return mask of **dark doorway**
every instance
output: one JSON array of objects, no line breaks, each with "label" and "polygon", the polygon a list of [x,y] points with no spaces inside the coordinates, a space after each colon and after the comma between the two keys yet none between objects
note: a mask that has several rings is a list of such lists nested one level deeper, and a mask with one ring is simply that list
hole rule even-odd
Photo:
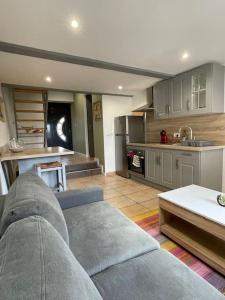
[{"label": "dark doorway", "polygon": [[93,124],[93,120],[92,103],[92,95],[86,95],[86,100],[87,118],[87,123],[88,135],[88,139],[89,153],[90,157],[95,157],[94,142]]},{"label": "dark doorway", "polygon": [[49,102],[48,105],[47,128],[47,145],[50,147],[56,146],[60,146],[64,148],[72,150],[73,149],[72,142],[71,118],[71,113],[70,104],[66,103],[57,103]]}]

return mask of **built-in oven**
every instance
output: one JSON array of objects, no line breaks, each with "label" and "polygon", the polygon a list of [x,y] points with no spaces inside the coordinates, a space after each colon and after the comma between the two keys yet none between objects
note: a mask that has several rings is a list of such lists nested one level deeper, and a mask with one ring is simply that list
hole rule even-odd
[{"label": "built-in oven", "polygon": [[144,150],[132,149],[128,149],[127,152],[128,167],[128,171],[132,176],[132,174],[137,176],[144,177],[145,175],[145,152]]}]

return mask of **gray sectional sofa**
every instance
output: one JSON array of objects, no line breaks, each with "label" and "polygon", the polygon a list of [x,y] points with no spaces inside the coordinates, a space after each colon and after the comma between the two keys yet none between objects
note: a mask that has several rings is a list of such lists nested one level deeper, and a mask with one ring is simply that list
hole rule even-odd
[{"label": "gray sectional sofa", "polygon": [[19,176],[11,188],[7,196],[2,196],[0,200],[0,299],[9,300],[34,300],[39,299],[50,300],[98,300],[102,299],[111,300],[139,300],[143,299],[162,300],[192,300],[208,300],[225,299],[224,296],[166,251],[160,249],[158,242],[151,237],[117,210],[113,208],[103,200],[103,192],[99,187],[65,192],[54,195],[41,179],[34,174],[28,173]]}]

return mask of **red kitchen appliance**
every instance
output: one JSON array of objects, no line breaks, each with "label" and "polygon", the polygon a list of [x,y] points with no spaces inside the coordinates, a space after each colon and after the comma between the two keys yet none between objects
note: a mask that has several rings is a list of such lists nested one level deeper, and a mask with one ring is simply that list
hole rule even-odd
[{"label": "red kitchen appliance", "polygon": [[167,134],[165,130],[162,130],[160,133],[160,141],[163,145],[164,144],[168,143],[168,138]]}]

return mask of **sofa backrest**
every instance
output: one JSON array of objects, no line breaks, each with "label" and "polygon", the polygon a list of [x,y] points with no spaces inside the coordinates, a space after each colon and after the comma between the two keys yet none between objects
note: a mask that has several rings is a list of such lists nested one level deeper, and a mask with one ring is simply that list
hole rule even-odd
[{"label": "sofa backrest", "polygon": [[102,299],[92,281],[76,259],[67,245],[61,236],[49,222],[43,218],[38,216],[33,216],[15,222],[8,227],[0,241],[0,269],[1,273],[0,280],[0,298],[6,300],[14,300],[21,299],[26,300],[31,299],[60,300],[64,299],[69,300],[98,300]]},{"label": "sofa backrest", "polygon": [[59,232],[65,241],[69,244],[69,237],[66,224],[65,219],[60,206],[57,199],[52,191],[43,181],[39,176],[33,173],[24,173],[18,177],[11,187],[8,193],[4,202],[4,206],[3,211],[0,222],[0,235],[2,236],[7,228],[10,224],[24,218],[31,216],[38,215],[43,217],[50,222],[53,227]]}]

